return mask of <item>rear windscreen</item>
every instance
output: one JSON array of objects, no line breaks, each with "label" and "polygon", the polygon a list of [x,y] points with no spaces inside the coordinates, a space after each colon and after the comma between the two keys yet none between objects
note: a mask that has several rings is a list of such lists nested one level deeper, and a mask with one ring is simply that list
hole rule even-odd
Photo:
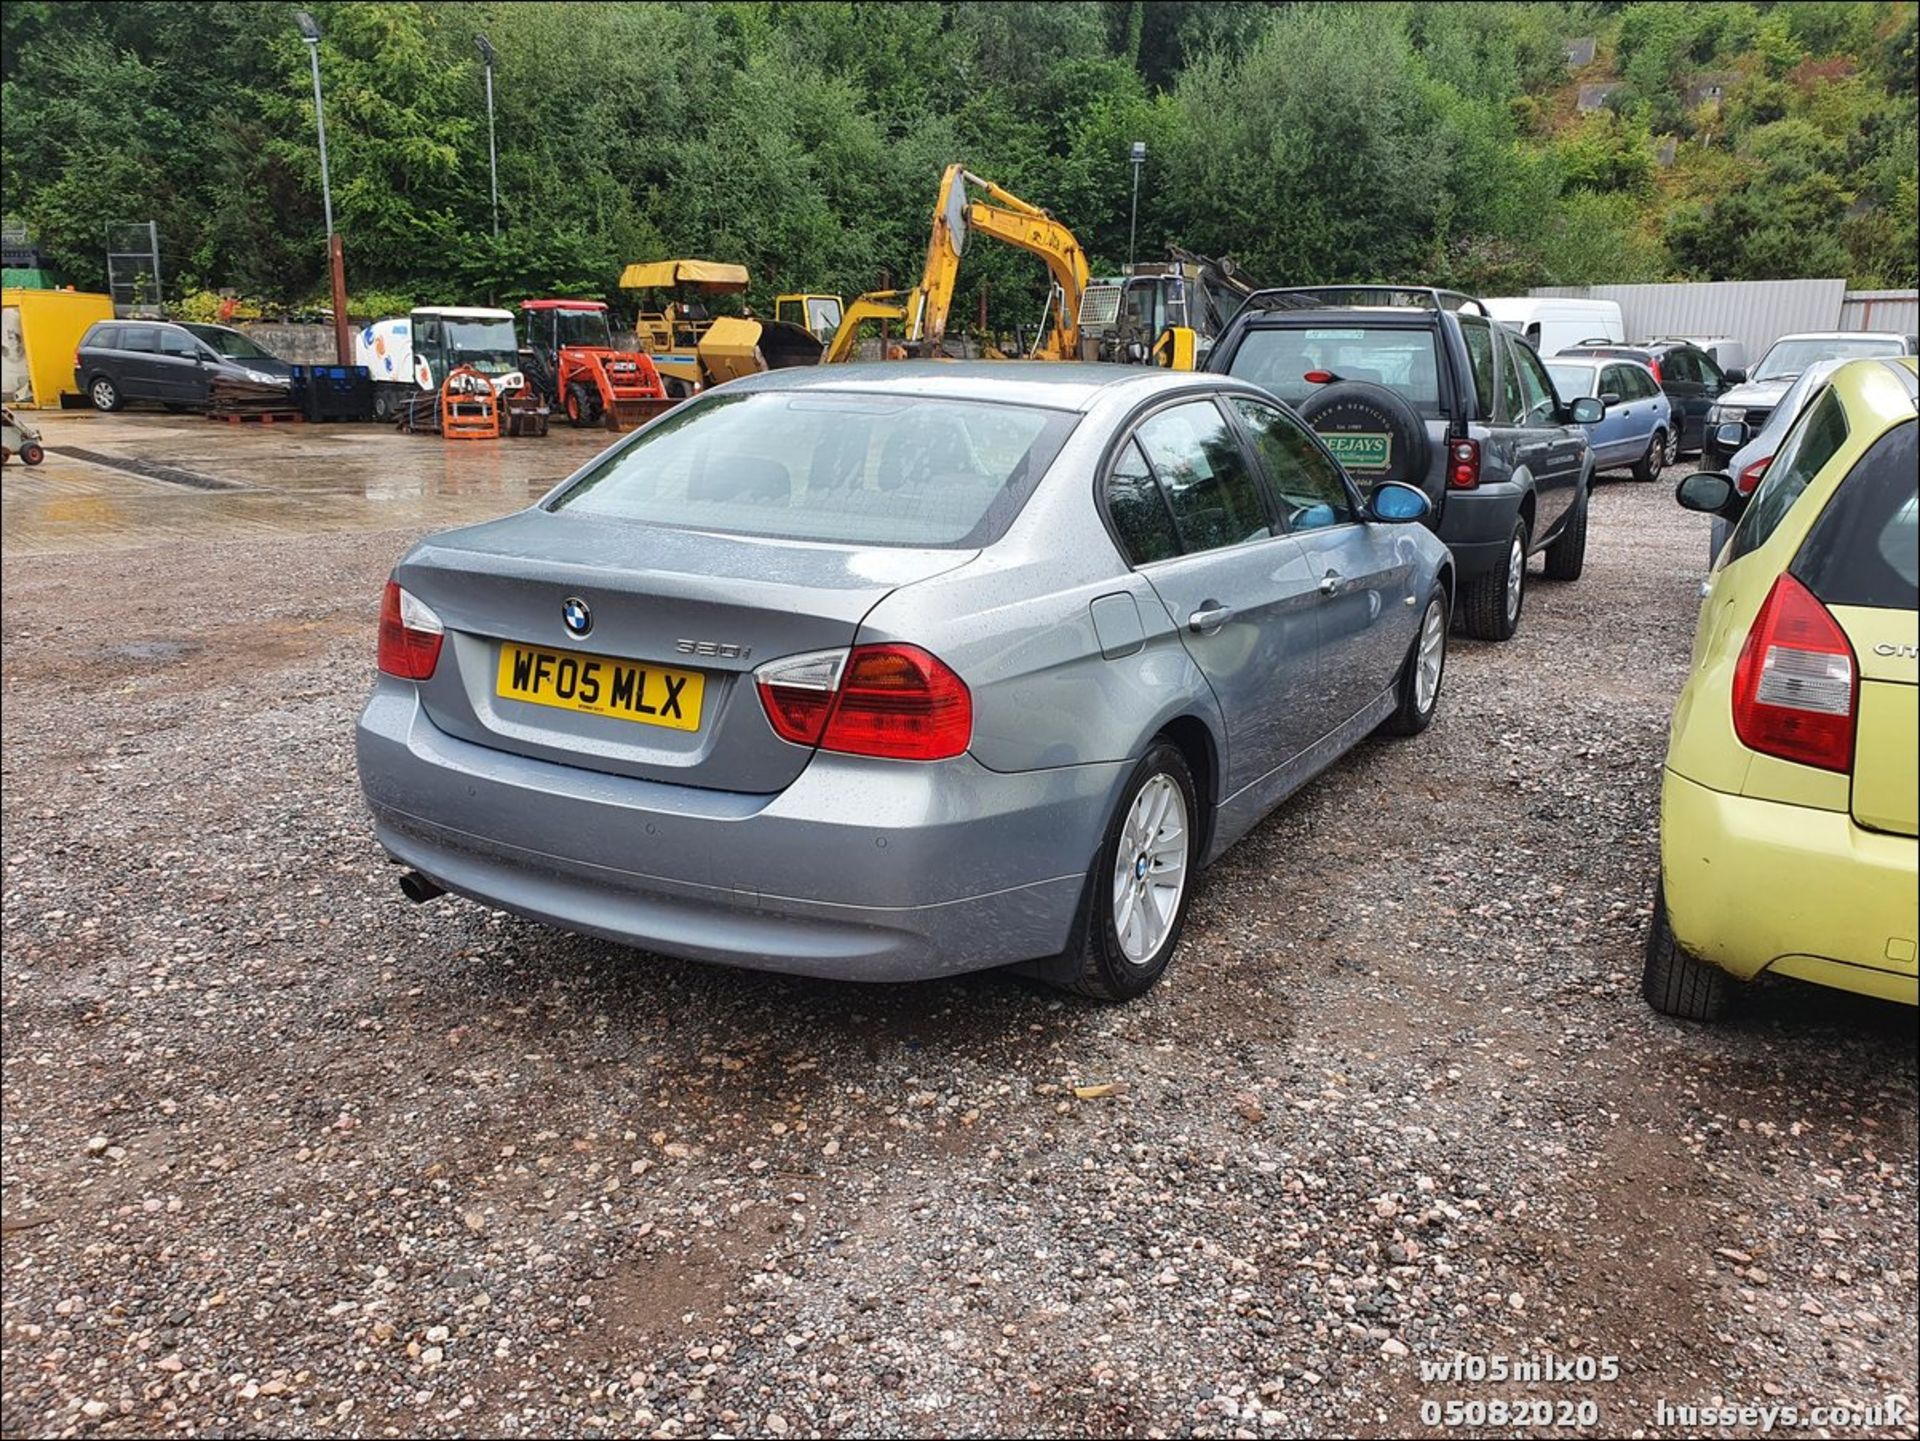
[{"label": "rear windscreen", "polygon": [[1314,328],[1250,328],[1228,366],[1231,374],[1265,388],[1287,402],[1297,404],[1327,381],[1304,379],[1308,372],[1330,373],[1338,380],[1370,382],[1390,388],[1423,414],[1439,414],[1438,370],[1433,332],[1426,328],[1346,326]]},{"label": "rear windscreen", "polygon": [[1577,398],[1591,395],[1595,372],[1592,367],[1548,361],[1546,367],[1561,398]]},{"label": "rear windscreen", "polygon": [[1920,423],[1909,419],[1884,434],[1853,466],[1801,546],[1791,572],[1826,605],[1920,610],[1920,511],[1916,477],[1920,472],[1920,457],[1915,448]]},{"label": "rear windscreen", "polygon": [[689,529],[845,544],[950,547],[985,545],[998,537],[1026,499],[1078,419],[1073,414],[1034,407],[905,396],[809,390],[714,395],[681,407],[602,460],[549,506]]}]

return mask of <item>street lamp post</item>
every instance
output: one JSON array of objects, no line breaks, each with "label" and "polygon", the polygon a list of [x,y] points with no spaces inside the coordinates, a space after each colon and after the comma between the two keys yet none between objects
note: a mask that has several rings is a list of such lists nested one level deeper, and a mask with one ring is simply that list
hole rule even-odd
[{"label": "street lamp post", "polygon": [[310,12],[302,10],[295,13],[295,21],[309,49],[314,91],[327,243],[337,363],[343,366],[351,364],[352,352],[342,241],[335,231],[331,206],[329,164],[324,121],[324,111],[318,55],[320,29]]},{"label": "street lamp post", "polygon": [[1134,141],[1131,145],[1129,158],[1133,173],[1133,186],[1129,241],[1129,265],[1131,266],[1135,257],[1135,240],[1137,232],[1137,216],[1140,175],[1148,151],[1145,141]]},{"label": "street lamp post", "polygon": [[309,49],[315,102],[326,230],[330,242],[334,231],[331,206],[329,169],[318,53],[320,33],[317,23],[308,11],[296,11],[295,20]]},{"label": "street lamp post", "polygon": [[495,238],[499,235],[499,203],[493,91],[493,73],[494,51],[487,37],[482,34],[475,37],[476,46],[483,61],[485,76],[485,90],[489,132],[489,154],[493,231]]}]

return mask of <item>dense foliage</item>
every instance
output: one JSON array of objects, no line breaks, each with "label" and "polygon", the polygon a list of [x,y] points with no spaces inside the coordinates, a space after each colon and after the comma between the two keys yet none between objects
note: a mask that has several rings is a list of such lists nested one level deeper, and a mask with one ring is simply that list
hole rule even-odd
[{"label": "dense foliage", "polygon": [[[852,3],[558,4],[317,0],[336,221],[346,241],[357,309],[562,292],[609,293],[624,261],[687,254],[746,262],[762,303],[779,288],[855,293],[917,272],[938,171],[958,159],[1065,218],[1107,270],[1129,253],[1130,141],[1149,144],[1139,197],[1138,252],[1150,257],[1169,241],[1232,257],[1272,283],[1415,277],[1499,294],[1541,283],[1840,274],[1862,287],[1916,283],[1915,4],[1815,0],[1611,3],[1228,4],[1212,0]],[[323,292],[323,229],[307,50],[284,3],[9,2],[4,9],[4,205],[74,282],[101,285],[105,226],[154,218],[161,227],[170,295],[219,286],[284,304]],[[967,286],[988,283],[996,324],[1031,314],[1042,272],[1030,259],[984,244],[968,255]],[[492,234],[478,32],[494,43],[502,231]],[[1576,108],[1581,83],[1620,82],[1599,110]],[[1595,38],[1594,63],[1571,72],[1565,42]]]}]

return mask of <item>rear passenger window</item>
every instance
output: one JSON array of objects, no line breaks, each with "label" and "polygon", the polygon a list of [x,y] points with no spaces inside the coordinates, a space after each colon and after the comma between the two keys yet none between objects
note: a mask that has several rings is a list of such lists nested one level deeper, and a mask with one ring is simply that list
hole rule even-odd
[{"label": "rear passenger window", "polygon": [[1142,456],[1136,442],[1129,440],[1117,457],[1107,483],[1107,506],[1122,549],[1131,564],[1137,566],[1179,555],[1180,546],[1171,515],[1152,472]]},{"label": "rear passenger window", "polygon": [[1184,551],[1199,552],[1268,538],[1272,534],[1262,497],[1237,438],[1218,408],[1208,400],[1175,406],[1150,417],[1139,426],[1136,437],[1164,493]]},{"label": "rear passenger window", "polygon": [[1491,419],[1495,411],[1496,391],[1496,369],[1491,328],[1487,322],[1462,317],[1460,324],[1469,359],[1478,406],[1478,414],[1483,419]]},{"label": "rear passenger window", "polygon": [[112,325],[97,326],[93,333],[83,340],[83,345],[94,348],[109,349],[119,348],[119,340],[120,328]]},{"label": "rear passenger window", "polygon": [[1683,383],[1699,383],[1702,377],[1693,353],[1677,349],[1667,353],[1662,362],[1662,373],[1666,378]]},{"label": "rear passenger window", "polygon": [[1830,387],[1815,400],[1802,420],[1790,431],[1740,521],[1728,545],[1725,563],[1729,565],[1764,545],[1809,484],[1845,442],[1848,430],[1844,407]]},{"label": "rear passenger window", "polygon": [[148,326],[121,327],[117,348],[122,350],[143,353],[152,353],[158,350],[158,331],[156,327]]},{"label": "rear passenger window", "polygon": [[1241,415],[1264,462],[1274,490],[1281,503],[1287,529],[1295,531],[1323,528],[1355,520],[1350,494],[1333,463],[1299,425],[1274,406],[1237,396],[1231,402]]},{"label": "rear passenger window", "polygon": [[1920,609],[1920,457],[1915,442],[1920,423],[1909,419],[1883,435],[1853,467],[1805,540],[1791,570],[1824,604],[1912,610]]},{"label": "rear passenger window", "polygon": [[1623,367],[1631,384],[1633,398],[1650,398],[1659,394],[1659,389],[1650,372],[1637,365]]},{"label": "rear passenger window", "polygon": [[1503,404],[1501,408],[1501,420],[1510,424],[1521,424],[1526,410],[1526,404],[1520,381],[1515,353],[1519,347],[1516,343],[1502,339],[1503,354],[1502,381]]},{"label": "rear passenger window", "polygon": [[1531,347],[1516,345],[1512,347],[1520,371],[1522,387],[1526,397],[1526,423],[1530,425],[1546,425],[1554,420],[1559,406],[1551,383],[1540,360]]}]

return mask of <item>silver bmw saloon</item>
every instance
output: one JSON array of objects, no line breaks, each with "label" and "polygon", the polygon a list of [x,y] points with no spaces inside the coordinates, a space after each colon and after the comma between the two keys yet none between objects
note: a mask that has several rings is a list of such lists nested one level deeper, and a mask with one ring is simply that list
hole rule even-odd
[{"label": "silver bmw saloon", "polygon": [[1425,524],[1432,499],[1407,485],[1360,490],[1309,429],[1270,394],[1228,377],[1106,365],[904,363],[775,370],[704,393],[617,443],[525,512],[425,539],[401,559],[384,591],[375,686],[357,725],[357,766],[378,836],[415,901],[451,891],[539,921],[675,956],[837,978],[894,982],[1029,961],[1058,984],[1109,1000],[1135,997],[1156,983],[1176,948],[1197,872],[1312,776],[1377,729],[1413,735],[1431,723],[1440,696],[1453,580],[1447,551]]}]

